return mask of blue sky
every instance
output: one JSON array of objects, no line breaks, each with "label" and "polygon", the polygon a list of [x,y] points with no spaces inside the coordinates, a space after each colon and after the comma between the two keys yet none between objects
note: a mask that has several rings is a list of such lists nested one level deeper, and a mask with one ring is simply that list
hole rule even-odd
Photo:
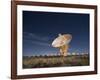
[{"label": "blue sky", "polygon": [[69,51],[70,53],[75,52],[81,53],[84,52],[88,52],[89,54],[89,14],[84,14],[68,13],[64,13],[48,12],[41,12],[27,11],[23,11],[23,55],[26,56],[24,55],[30,56],[34,55],[51,54],[57,54],[59,51],[59,49],[53,48],[51,45],[52,41],[57,37],[59,33],[64,34],[71,34],[72,36],[73,37],[71,42],[70,45]]}]

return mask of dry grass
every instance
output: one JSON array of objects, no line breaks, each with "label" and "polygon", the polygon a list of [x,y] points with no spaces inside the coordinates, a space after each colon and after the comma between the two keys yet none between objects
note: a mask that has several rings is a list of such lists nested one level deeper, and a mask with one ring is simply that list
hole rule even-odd
[{"label": "dry grass", "polygon": [[58,67],[67,66],[65,67],[70,66],[84,66],[89,65],[89,59],[88,55],[71,55],[69,56],[64,57],[58,56],[38,56],[40,57],[36,56],[30,56],[32,57],[24,56],[23,59],[23,68],[37,68],[52,67]]}]

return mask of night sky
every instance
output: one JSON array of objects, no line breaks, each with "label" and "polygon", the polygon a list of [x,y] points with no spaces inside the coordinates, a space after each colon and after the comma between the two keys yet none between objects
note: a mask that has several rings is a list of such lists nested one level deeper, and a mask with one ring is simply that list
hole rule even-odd
[{"label": "night sky", "polygon": [[55,54],[59,53],[59,49],[53,48],[51,45],[52,41],[57,37],[59,33],[64,34],[71,34],[72,36],[72,41],[70,43],[70,47],[68,52],[73,53],[71,52],[81,53],[79,54],[84,53],[89,53],[89,14],[68,13],[64,13],[48,12],[41,12],[27,11],[23,11],[23,54],[24,56],[28,55],[26,56],[39,55],[44,55]]}]

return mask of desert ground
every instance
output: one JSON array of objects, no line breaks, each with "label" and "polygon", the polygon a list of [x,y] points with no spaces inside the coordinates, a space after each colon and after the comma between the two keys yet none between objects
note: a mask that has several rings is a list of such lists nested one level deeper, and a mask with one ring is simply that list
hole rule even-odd
[{"label": "desert ground", "polygon": [[23,68],[38,68],[53,67],[64,67],[64,66],[68,67],[71,66],[69,67],[74,66],[85,66],[89,65],[89,56],[85,54],[86,55],[69,55],[64,57],[62,56],[57,55],[59,56],[45,56],[47,55],[43,56],[42,55],[38,56],[29,56],[31,57],[27,56],[24,56],[23,59]]}]

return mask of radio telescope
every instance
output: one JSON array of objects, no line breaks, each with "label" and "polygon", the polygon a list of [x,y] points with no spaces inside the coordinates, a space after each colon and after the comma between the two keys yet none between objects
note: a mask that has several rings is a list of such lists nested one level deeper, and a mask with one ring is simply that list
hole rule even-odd
[{"label": "radio telescope", "polygon": [[69,47],[69,44],[72,39],[72,38],[71,34],[62,34],[64,35],[60,34],[59,34],[57,38],[53,40],[55,41],[52,42],[52,47],[59,48],[60,54],[62,56],[67,56],[68,51]]}]

